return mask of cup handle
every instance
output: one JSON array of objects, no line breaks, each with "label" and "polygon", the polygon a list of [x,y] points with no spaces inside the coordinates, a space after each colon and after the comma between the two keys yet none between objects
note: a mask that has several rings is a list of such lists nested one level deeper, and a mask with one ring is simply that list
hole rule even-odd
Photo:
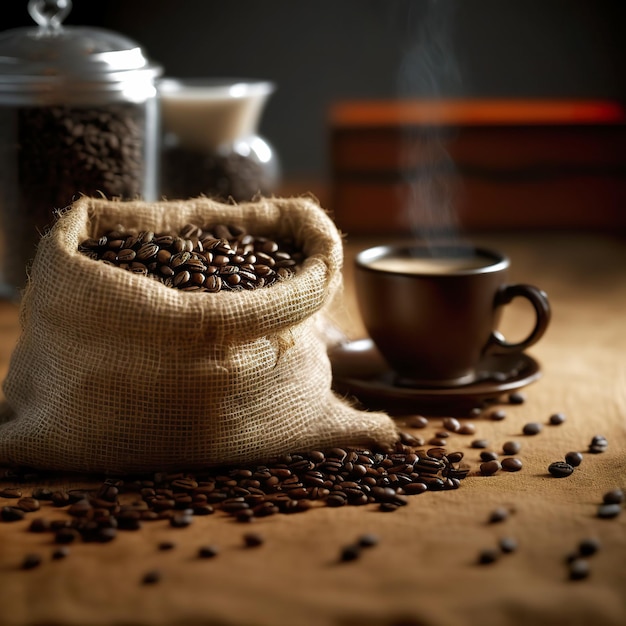
[{"label": "cup handle", "polygon": [[533,286],[524,284],[502,286],[496,296],[495,306],[508,305],[515,297],[523,297],[529,300],[535,310],[536,318],[534,327],[528,336],[523,340],[517,343],[508,343],[500,332],[496,331],[492,332],[485,349],[485,353],[501,355],[521,352],[533,345],[543,336],[548,326],[551,316],[551,311],[547,295],[545,292]]}]

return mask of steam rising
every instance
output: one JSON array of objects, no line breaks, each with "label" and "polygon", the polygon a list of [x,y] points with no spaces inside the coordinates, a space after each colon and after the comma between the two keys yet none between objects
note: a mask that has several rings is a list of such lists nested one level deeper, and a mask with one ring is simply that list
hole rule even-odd
[{"label": "steam rising", "polygon": [[[462,80],[455,53],[452,38],[452,27],[454,23],[454,3],[444,0],[427,0],[426,3],[408,3],[406,50],[398,75],[398,94],[400,99],[417,99],[431,101],[433,113],[417,128],[406,129],[401,162],[406,184],[403,197],[414,236],[429,242],[443,239],[459,244],[458,223],[456,204],[459,192],[455,166],[445,146],[446,137],[442,136],[442,127],[437,124],[437,104],[444,97],[456,96],[461,92]],[[426,10],[418,13],[417,8]]]}]

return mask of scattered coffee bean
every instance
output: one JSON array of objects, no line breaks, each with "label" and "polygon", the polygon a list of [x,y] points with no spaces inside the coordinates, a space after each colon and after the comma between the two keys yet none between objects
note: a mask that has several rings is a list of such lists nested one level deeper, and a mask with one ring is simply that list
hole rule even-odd
[{"label": "scattered coffee bean", "polygon": [[428,445],[441,447],[446,445],[446,438],[434,437],[428,441]]},{"label": "scattered coffee bean", "polygon": [[581,464],[583,460],[583,456],[580,452],[576,451],[572,451],[565,454],[565,459],[566,463],[567,463],[573,467],[577,467]]},{"label": "scattered coffee bean", "polygon": [[80,535],[76,529],[70,528],[63,528],[56,531],[54,539],[55,543],[62,544],[68,544],[73,542],[78,539]]},{"label": "scattered coffee bean", "polygon": [[505,419],[506,417],[506,413],[503,409],[499,409],[491,412],[490,411],[489,418],[493,421],[501,421]]},{"label": "scattered coffee bean", "polygon": [[582,539],[578,546],[579,554],[582,556],[588,557],[593,555],[598,552],[601,546],[601,542],[597,538],[593,537]]},{"label": "scattered coffee bean", "polygon": [[172,550],[176,547],[175,543],[171,541],[165,540],[166,541],[161,541],[158,545],[158,549],[162,551],[168,551]]},{"label": "scattered coffee bean", "polygon": [[146,572],[142,578],[142,584],[147,585],[152,585],[160,582],[162,578],[162,574],[160,570],[154,569]]},{"label": "scattered coffee bean", "polygon": [[621,504],[624,502],[625,498],[623,490],[619,488],[610,490],[603,495],[603,504]]},{"label": "scattered coffee bean", "polygon": [[526,400],[526,395],[521,392],[513,392],[509,394],[508,399],[509,403],[513,405],[518,405],[523,404]]},{"label": "scattered coffee bean", "polygon": [[617,517],[621,514],[622,508],[620,504],[613,503],[611,504],[603,504],[598,507],[597,513],[597,517],[604,519],[611,519]]},{"label": "scattered coffee bean", "polygon": [[356,560],[361,556],[361,547],[356,544],[352,544],[342,548],[340,552],[340,561],[344,562],[348,562]]},{"label": "scattered coffee bean", "polygon": [[445,429],[451,432],[457,432],[461,429],[461,424],[458,419],[452,417],[444,418],[442,424]]},{"label": "scattered coffee bean", "polygon": [[492,548],[488,548],[480,551],[478,557],[478,563],[482,565],[491,564],[497,561],[499,554],[498,550]]},{"label": "scattered coffee bean", "polygon": [[52,492],[49,488],[43,487],[38,487],[33,490],[32,494],[32,498],[37,500],[48,501],[52,499]]},{"label": "scattered coffee bean", "polygon": [[21,568],[27,570],[33,569],[41,565],[42,561],[41,555],[34,553],[30,553],[24,556],[22,561]]},{"label": "scattered coffee bean", "polygon": [[501,469],[501,465],[499,461],[495,460],[491,460],[480,464],[480,471],[483,475],[488,476],[493,475]]},{"label": "scattered coffee bean", "polygon": [[367,548],[376,546],[379,542],[379,537],[376,535],[371,533],[367,533],[362,535],[358,538],[357,543],[361,548]]},{"label": "scattered coffee bean", "polygon": [[498,455],[495,451],[487,450],[483,450],[480,454],[480,458],[481,460],[486,462],[488,461],[492,461],[498,459]]},{"label": "scattered coffee bean", "polygon": [[5,522],[13,522],[23,520],[25,516],[25,512],[21,509],[13,506],[4,506],[0,511],[0,519]]},{"label": "scattered coffee bean", "polygon": [[556,478],[561,478],[570,476],[574,471],[574,467],[568,463],[562,461],[558,461],[550,464],[548,470],[551,475]]},{"label": "scattered coffee bean", "polygon": [[514,457],[508,457],[501,461],[502,470],[509,472],[516,472],[521,470],[523,466],[521,459]]},{"label": "scattered coffee bean", "polygon": [[62,545],[54,549],[52,553],[52,560],[61,560],[69,556],[70,552],[70,548],[66,545]]},{"label": "scattered coffee bean", "polygon": [[407,426],[411,428],[421,429],[426,427],[429,425],[429,421],[426,417],[422,416],[414,416],[407,422]]},{"label": "scattered coffee bean", "polygon": [[482,449],[486,448],[490,445],[489,444],[488,440],[484,439],[475,439],[470,444],[472,448],[478,449]]},{"label": "scattered coffee bean", "polygon": [[50,521],[44,518],[37,518],[31,521],[29,528],[29,532],[40,533],[47,532],[51,530],[51,525]]},{"label": "scattered coffee bean", "polygon": [[244,543],[246,547],[258,547],[264,544],[265,540],[263,536],[258,533],[246,533],[243,537]]},{"label": "scattered coffee bean", "polygon": [[588,577],[590,573],[590,569],[588,561],[582,558],[575,558],[569,565],[569,578],[572,580],[580,580],[584,579]]},{"label": "scattered coffee bean", "polygon": [[216,546],[212,545],[208,545],[198,548],[198,558],[213,558],[219,554],[219,551]]},{"label": "scattered coffee bean", "polygon": [[603,435],[597,435],[592,438],[588,449],[589,453],[596,454],[605,452],[608,446],[608,441]]},{"label": "scattered coffee bean", "polygon": [[498,523],[506,520],[509,516],[509,512],[506,508],[502,507],[498,507],[493,510],[490,514],[488,519],[489,523]]},{"label": "scattered coffee bean", "polygon": [[399,507],[395,504],[391,502],[382,502],[379,506],[379,510],[382,512],[396,512]]},{"label": "scattered coffee bean", "polygon": [[516,551],[518,547],[518,543],[514,538],[510,537],[504,537],[499,540],[499,544],[500,550],[504,553],[508,554],[512,553]]},{"label": "scattered coffee bean", "polygon": [[535,422],[530,422],[525,424],[522,431],[524,435],[531,436],[539,434],[542,430],[542,424]]},{"label": "scattered coffee bean", "polygon": [[467,422],[463,424],[462,424],[457,432],[458,434],[463,435],[471,435],[475,434],[476,430],[475,424]]},{"label": "scattered coffee bean", "polygon": [[9,499],[14,498],[22,498],[22,490],[18,488],[4,488],[0,490],[0,497]]},{"label": "scattered coffee bean", "polygon": [[559,425],[563,424],[566,420],[566,415],[563,413],[558,413],[552,414],[549,418],[549,424],[552,425]]},{"label": "scattered coffee bean", "polygon": [[507,441],[502,445],[502,450],[505,455],[514,455],[519,453],[522,447],[520,443],[516,441]]},{"label": "scattered coffee bean", "polygon": [[40,505],[39,500],[32,497],[22,497],[17,502],[16,506],[22,510],[27,513],[38,511],[40,509]]}]

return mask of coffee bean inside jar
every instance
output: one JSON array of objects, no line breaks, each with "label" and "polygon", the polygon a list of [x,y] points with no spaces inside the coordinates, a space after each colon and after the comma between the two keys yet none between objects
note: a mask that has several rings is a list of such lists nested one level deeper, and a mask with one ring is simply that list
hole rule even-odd
[{"label": "coffee bean inside jar", "polygon": [[56,212],[65,208],[80,195],[125,199],[143,198],[148,201],[156,200],[159,127],[159,110],[156,83],[162,69],[150,61],[136,42],[114,32],[96,28],[68,26],[61,24],[71,8],[70,0],[28,1],[28,11],[38,26],[0,32],[0,185],[1,289],[16,298],[27,279],[27,269],[35,255],[40,238],[54,223]]},{"label": "coffee bean inside jar", "polygon": [[304,258],[303,253],[292,240],[283,239],[279,242],[264,236],[254,236],[239,226],[219,224],[204,228],[188,223],[177,233],[156,233],[149,231],[135,232],[110,230],[97,237],[84,240],[79,246],[79,251],[92,259],[156,280],[167,286],[185,291],[208,292],[251,290],[272,285],[278,281],[290,278]]}]

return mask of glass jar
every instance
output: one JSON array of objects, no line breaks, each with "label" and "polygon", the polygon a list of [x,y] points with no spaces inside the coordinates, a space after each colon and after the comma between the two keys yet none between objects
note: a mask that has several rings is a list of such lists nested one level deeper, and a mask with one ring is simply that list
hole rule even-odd
[{"label": "glass jar", "polygon": [[277,156],[271,145],[256,132],[267,99],[275,91],[272,82],[260,81],[195,79],[169,79],[159,81],[162,121],[161,195],[171,199],[181,199],[203,195],[222,200],[248,201],[259,195],[270,195],[275,189],[281,175]]},{"label": "glass jar", "polygon": [[63,26],[62,22],[72,6],[70,0],[30,0],[27,8],[39,27],[18,28],[0,33],[0,249],[2,253],[2,288],[4,295],[15,294],[25,285],[28,264],[34,255],[39,238],[53,224],[55,212],[67,206],[79,195],[103,195],[109,198],[155,200],[158,194],[159,112],[156,82],[162,70],[150,62],[137,43],[123,36],[103,29]]}]

